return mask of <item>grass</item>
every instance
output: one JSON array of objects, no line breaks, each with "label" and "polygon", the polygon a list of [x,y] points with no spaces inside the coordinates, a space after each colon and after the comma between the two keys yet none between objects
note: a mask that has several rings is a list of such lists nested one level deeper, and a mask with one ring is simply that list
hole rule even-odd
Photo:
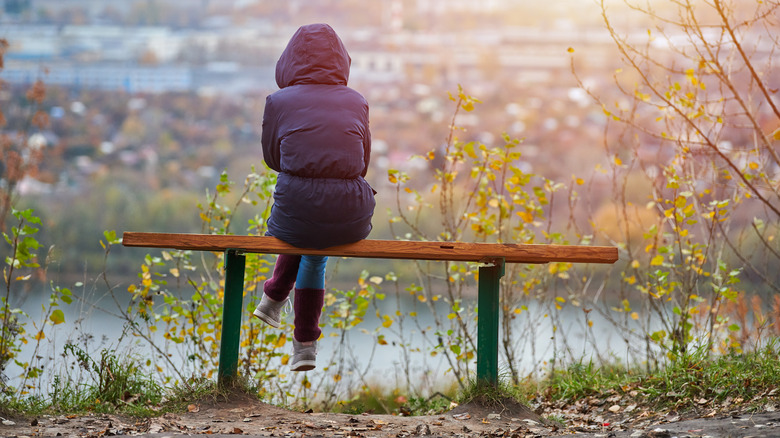
[{"label": "grass", "polygon": [[481,403],[489,406],[493,405],[497,406],[502,404],[507,400],[511,400],[522,403],[526,402],[529,398],[530,394],[527,387],[523,386],[517,386],[510,384],[508,379],[504,378],[499,378],[498,388],[494,388],[490,385],[480,384],[475,380],[471,380],[467,386],[458,394],[457,401],[460,404],[465,404],[472,401],[477,400]]},{"label": "grass", "polygon": [[[715,408],[727,405],[739,405],[744,409],[757,409],[780,393],[780,357],[777,346],[773,344],[759,351],[750,353],[711,356],[703,349],[696,350],[661,369],[651,373],[616,365],[597,365],[592,362],[578,362],[556,372],[539,382],[525,382],[520,386],[511,385],[506,378],[501,378],[498,390],[472,381],[462,392],[453,386],[430,397],[401,395],[398,390],[379,387],[366,387],[350,400],[339,403],[331,411],[352,414],[364,413],[418,415],[434,415],[449,411],[452,399],[463,405],[475,399],[484,405],[502,405],[508,400],[525,403],[534,398],[555,405],[570,404],[588,397],[605,398],[619,394],[623,403],[633,403],[656,411],[693,409],[705,405]],[[109,351],[103,351],[99,360],[93,360],[73,350],[82,367],[90,372],[91,382],[79,384],[56,377],[49,398],[34,397],[18,398],[6,394],[0,398],[0,415],[28,417],[43,414],[121,413],[137,417],[158,416],[166,412],[184,412],[190,404],[226,400],[237,394],[259,399],[250,379],[239,379],[230,387],[221,387],[211,380],[198,379],[164,389],[133,364],[139,361],[131,357],[120,357]]]},{"label": "grass", "polygon": [[366,386],[350,400],[340,402],[333,410],[338,413],[353,414],[367,413],[380,414],[398,414],[410,416],[425,415],[433,415],[445,412],[450,409],[450,405],[457,395],[457,384],[454,383],[448,387],[444,388],[428,396],[406,394],[396,389],[390,388],[377,384]]},{"label": "grass", "polygon": [[89,377],[87,382],[78,382],[55,374],[49,396],[45,398],[39,396],[17,397],[12,394],[0,394],[0,415],[26,417],[49,414],[119,413],[137,417],[155,417],[167,412],[184,412],[189,404],[206,400],[218,401],[220,397],[226,399],[237,392],[252,393],[252,388],[246,379],[238,379],[231,387],[221,387],[211,380],[203,379],[194,379],[184,384],[177,384],[167,388],[162,386],[150,375],[145,373],[138,364],[143,362],[138,358],[131,356],[122,356],[111,350],[102,350],[98,361],[82,350],[72,345],[65,345],[66,354],[74,356],[78,365]]},{"label": "grass", "polygon": [[710,356],[705,349],[698,349],[688,355],[670,363],[665,367],[652,373],[610,365],[598,367],[592,363],[576,363],[550,376],[544,384],[544,394],[547,399],[569,403],[590,396],[599,398],[617,394],[638,404],[657,410],[670,409],[682,410],[691,409],[699,405],[727,402],[736,404],[762,400],[775,393],[780,384],[780,360],[776,346],[770,346],[758,351],[750,353]]}]

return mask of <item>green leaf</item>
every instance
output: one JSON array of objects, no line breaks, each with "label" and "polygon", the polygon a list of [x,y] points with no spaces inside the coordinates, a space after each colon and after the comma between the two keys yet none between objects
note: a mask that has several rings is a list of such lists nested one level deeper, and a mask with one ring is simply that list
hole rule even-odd
[{"label": "green leaf", "polygon": [[740,330],[740,326],[737,324],[733,324],[728,327],[728,329],[731,331],[735,331],[735,332]]},{"label": "green leaf", "polygon": [[117,238],[115,230],[105,230],[103,234],[109,244],[117,244],[121,243],[121,239]]},{"label": "green leaf", "polygon": [[64,312],[60,309],[55,309],[52,313],[49,318],[52,322],[55,325],[66,322],[65,321]]},{"label": "green leaf", "polygon": [[651,339],[656,342],[660,342],[661,341],[666,337],[666,333],[664,330],[660,330],[655,332],[651,334]]}]

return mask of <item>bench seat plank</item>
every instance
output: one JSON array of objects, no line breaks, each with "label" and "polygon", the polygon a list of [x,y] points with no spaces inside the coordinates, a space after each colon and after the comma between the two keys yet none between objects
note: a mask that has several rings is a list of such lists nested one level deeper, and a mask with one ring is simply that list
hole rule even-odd
[{"label": "bench seat plank", "polygon": [[249,253],[322,255],[346,257],[398,259],[464,261],[478,262],[496,258],[503,258],[505,263],[536,263],[559,262],[586,263],[614,263],[618,258],[618,252],[616,247],[592,246],[492,243],[443,242],[382,240],[369,239],[319,250],[297,248],[271,236],[208,235],[201,234],[124,232],[122,245],[130,247],[144,247],[207,251],[224,251],[228,249],[242,250]]}]

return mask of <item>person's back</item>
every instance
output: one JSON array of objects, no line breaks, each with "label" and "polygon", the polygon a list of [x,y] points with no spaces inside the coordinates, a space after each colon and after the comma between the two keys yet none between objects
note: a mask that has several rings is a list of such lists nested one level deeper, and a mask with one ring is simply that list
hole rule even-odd
[{"label": "person's back", "polygon": [[[277,63],[276,80],[280,90],[267,97],[263,119],[262,142],[264,160],[270,168],[279,172],[272,209],[268,221],[268,234],[295,246],[305,248],[321,248],[354,242],[365,238],[371,230],[371,219],[375,206],[374,191],[364,178],[369,165],[371,140],[368,119],[368,103],[359,93],[347,87],[351,59],[343,44],[331,27],[325,24],[301,26],[291,39]],[[295,284],[294,308],[295,316],[293,340],[294,352],[290,366],[293,371],[305,371],[315,367],[317,340],[321,334],[318,324],[323,305],[326,257],[279,255],[272,277],[263,284],[264,296],[252,314],[275,328],[281,325],[281,309]]]},{"label": "person's back", "polygon": [[347,87],[350,59],[341,41],[332,28],[324,23],[300,27],[277,62],[276,77],[280,90],[268,96],[264,113],[262,141],[264,158],[269,167],[279,172],[273,208],[268,225],[270,234],[295,246],[320,248],[353,242],[365,238],[371,230],[370,220],[374,209],[374,192],[364,179],[369,165],[371,140],[368,122],[368,103],[359,93]]}]

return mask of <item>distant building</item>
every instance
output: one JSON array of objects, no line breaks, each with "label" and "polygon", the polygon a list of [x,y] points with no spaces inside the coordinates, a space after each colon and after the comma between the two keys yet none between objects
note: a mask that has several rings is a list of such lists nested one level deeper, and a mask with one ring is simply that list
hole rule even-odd
[{"label": "distant building", "polygon": [[7,14],[20,15],[30,11],[31,7],[31,0],[0,0],[0,10]]},{"label": "distant building", "polygon": [[118,90],[130,93],[139,92],[159,93],[164,92],[189,91],[193,88],[193,75],[191,69],[187,67],[171,66],[142,66],[110,63],[78,64],[67,62],[60,62],[44,66],[38,62],[12,61],[6,63],[5,67],[0,73],[0,78],[12,84],[29,84],[39,79],[44,80],[46,84],[68,86],[78,88],[110,90]]}]

